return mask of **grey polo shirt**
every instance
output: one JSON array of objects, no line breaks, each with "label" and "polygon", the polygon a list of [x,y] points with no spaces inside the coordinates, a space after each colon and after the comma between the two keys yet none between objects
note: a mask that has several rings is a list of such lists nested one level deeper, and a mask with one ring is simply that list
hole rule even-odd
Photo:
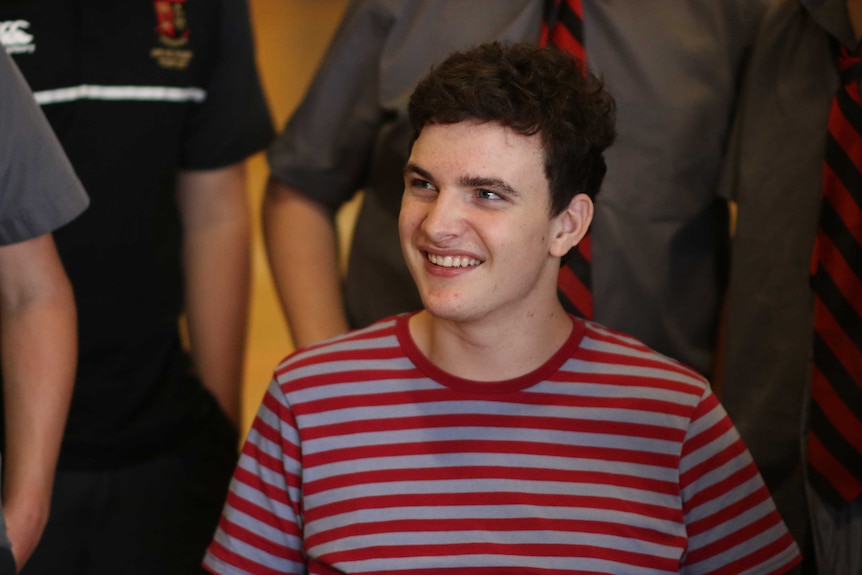
[{"label": "grey polo shirt", "polygon": [[[588,65],[603,76],[618,102],[618,141],[607,153],[608,175],[598,199],[593,240],[595,320],[638,337],[652,347],[706,373],[710,370],[718,306],[723,282],[723,233],[726,228],[726,210],[716,191],[742,66],[766,1],[762,0],[719,0],[678,2],[584,2]],[[405,108],[412,88],[433,63],[454,50],[490,40],[519,41],[538,39],[542,4],[541,0],[360,0],[351,3],[307,95],[268,154],[273,176],[334,210],[363,188],[365,193],[352,244],[345,296],[352,326],[360,327],[388,315],[422,307],[402,257],[396,229],[403,184],[400,171],[407,159],[410,131]]]}]

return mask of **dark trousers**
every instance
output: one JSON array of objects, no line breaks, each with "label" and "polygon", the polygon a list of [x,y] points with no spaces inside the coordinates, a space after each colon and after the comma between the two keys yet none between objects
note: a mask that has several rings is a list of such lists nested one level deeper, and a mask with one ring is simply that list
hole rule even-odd
[{"label": "dark trousers", "polygon": [[172,451],[123,468],[102,470],[59,470],[56,477],[50,518],[43,538],[21,575],[155,575],[206,573],[200,564],[218,522],[237,457],[237,434],[220,412],[217,418],[203,426]]},{"label": "dark trousers", "polygon": [[14,575],[17,571],[15,561],[10,548],[6,547],[4,548],[0,548],[0,575]]}]

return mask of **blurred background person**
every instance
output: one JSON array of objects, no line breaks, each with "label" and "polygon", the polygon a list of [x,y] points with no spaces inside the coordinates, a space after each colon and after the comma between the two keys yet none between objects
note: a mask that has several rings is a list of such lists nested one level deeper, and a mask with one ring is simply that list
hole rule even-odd
[{"label": "blurred background person", "polygon": [[[214,529],[235,459],[249,282],[249,232],[244,167],[245,158],[269,144],[273,129],[257,75],[246,1],[242,0],[164,0],[121,2],[40,0],[2,3],[0,22],[21,32],[3,35],[4,42],[23,72],[92,200],[88,213],[56,235],[58,249],[74,287],[79,312],[80,354],[76,385],[54,488],[51,519],[25,573],[195,573]],[[190,355],[183,348],[177,320],[187,311]]]},{"label": "blurred background person", "polygon": [[0,444],[2,448],[2,505],[0,509],[0,574],[11,575],[25,564],[39,540],[48,519],[54,473],[73,386],[77,349],[76,317],[72,289],[56,251],[51,232],[78,216],[87,206],[88,198],[25,82],[5,52],[0,49],[0,362],[2,369]]},{"label": "blurred background person", "polygon": [[[800,543],[813,544],[821,575],[862,574],[862,329],[859,314],[862,309],[862,209],[862,108],[859,94],[862,3],[857,0],[779,0],[765,18],[755,46],[735,128],[726,183],[728,192],[738,203],[738,221],[732,253],[722,400],[754,457],[783,517]],[[805,573],[815,573],[814,553],[809,552]]]}]

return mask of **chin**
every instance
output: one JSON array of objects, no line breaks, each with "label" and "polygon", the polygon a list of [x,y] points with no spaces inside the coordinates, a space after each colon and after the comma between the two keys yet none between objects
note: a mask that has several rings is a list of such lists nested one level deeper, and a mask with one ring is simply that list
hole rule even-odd
[{"label": "chin", "polygon": [[421,294],[424,309],[434,316],[439,317],[460,316],[463,312],[463,302],[459,301],[452,301],[452,297],[443,297],[436,295]]},{"label": "chin", "polygon": [[454,322],[463,323],[480,318],[484,313],[480,306],[463,300],[457,297],[447,296],[443,297],[439,296],[424,296],[422,299],[424,308],[433,318]]}]

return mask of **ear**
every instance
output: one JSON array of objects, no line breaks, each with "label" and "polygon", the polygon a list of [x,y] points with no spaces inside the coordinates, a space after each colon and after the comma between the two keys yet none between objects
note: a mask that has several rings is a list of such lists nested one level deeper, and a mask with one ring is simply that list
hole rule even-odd
[{"label": "ear", "polygon": [[581,193],[574,196],[566,209],[552,219],[552,236],[550,248],[551,256],[562,257],[581,241],[586,234],[593,217],[594,207],[592,200],[585,194]]}]

